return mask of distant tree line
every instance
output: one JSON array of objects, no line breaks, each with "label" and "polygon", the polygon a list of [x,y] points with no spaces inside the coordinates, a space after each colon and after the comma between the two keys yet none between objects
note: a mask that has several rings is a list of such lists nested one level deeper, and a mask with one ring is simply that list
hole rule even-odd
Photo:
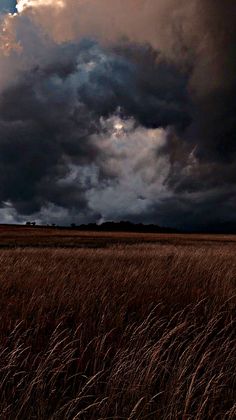
[{"label": "distant tree line", "polygon": [[157,225],[152,224],[146,225],[141,223],[137,224],[132,223],[128,221],[122,221],[118,222],[106,222],[99,225],[95,223],[85,224],[79,225],[71,224],[71,228],[83,231],[87,231],[116,232],[134,232],[155,233],[166,233],[177,232],[177,229],[170,228],[166,227],[161,227]]},{"label": "distant tree line", "polygon": [[[112,232],[126,232],[161,233],[174,233],[179,231],[172,228],[165,227],[161,227],[157,225],[152,224],[146,225],[141,223],[137,224],[132,223],[128,221],[121,221],[119,222],[106,222],[101,224],[91,223],[87,224],[77,225],[73,222],[70,226],[71,229],[82,231],[89,231]],[[37,226],[36,222],[32,221],[27,221],[25,226],[35,227]],[[45,227],[58,228],[65,228],[67,227],[57,226],[55,223],[51,224],[44,225]]]}]

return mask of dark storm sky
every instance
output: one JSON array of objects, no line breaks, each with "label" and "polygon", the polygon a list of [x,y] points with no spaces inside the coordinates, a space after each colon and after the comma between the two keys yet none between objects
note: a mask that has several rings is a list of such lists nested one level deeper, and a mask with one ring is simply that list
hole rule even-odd
[{"label": "dark storm sky", "polygon": [[[236,222],[236,140],[235,135],[236,51],[235,26],[236,6],[234,0],[179,0],[119,0],[115,2],[108,0],[82,2],[74,0],[19,0],[18,14],[13,16],[1,14],[0,37],[0,222],[21,222],[32,219],[43,222],[70,223],[123,219],[181,227],[192,228],[227,222]],[[2,1],[0,10],[14,11],[14,2]]]},{"label": "dark storm sky", "polygon": [[6,11],[13,12],[15,11],[16,1],[14,0],[1,0],[0,7],[0,11]]}]

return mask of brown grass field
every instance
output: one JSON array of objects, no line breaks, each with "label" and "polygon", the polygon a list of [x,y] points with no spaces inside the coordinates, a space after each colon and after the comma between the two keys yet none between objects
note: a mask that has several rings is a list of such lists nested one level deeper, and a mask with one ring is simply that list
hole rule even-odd
[{"label": "brown grass field", "polygon": [[4,420],[38,419],[43,420],[71,419],[92,420],[125,419],[130,420],[165,420],[236,419],[236,237],[232,236],[90,233],[67,230],[0,227],[0,318],[0,418]]}]

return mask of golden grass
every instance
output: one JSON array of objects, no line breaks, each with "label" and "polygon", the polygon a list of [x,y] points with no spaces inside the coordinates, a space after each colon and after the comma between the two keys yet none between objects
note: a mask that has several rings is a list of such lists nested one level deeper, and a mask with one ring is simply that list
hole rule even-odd
[{"label": "golden grass", "polygon": [[188,246],[177,245],[173,243],[120,245],[97,249],[6,249],[0,251],[1,270],[0,275],[0,399],[1,419],[75,419],[89,420],[122,419],[197,419],[236,419],[236,374],[235,370],[236,362],[236,275],[235,242],[198,242]]}]

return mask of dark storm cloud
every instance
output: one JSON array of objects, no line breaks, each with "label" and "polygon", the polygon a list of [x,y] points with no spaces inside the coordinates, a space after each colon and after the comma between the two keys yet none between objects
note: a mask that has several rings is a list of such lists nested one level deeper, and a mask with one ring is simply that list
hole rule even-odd
[{"label": "dark storm cloud", "polygon": [[[200,231],[209,230],[221,231],[233,229],[235,233],[235,218],[236,196],[236,189],[234,185],[233,188],[226,187],[213,190],[207,190],[204,194],[202,191],[191,194],[174,194],[157,205],[154,204],[148,208],[148,211],[144,211],[142,215],[142,222],[147,224],[151,223],[155,224],[158,219],[160,226],[174,226],[180,229],[189,231],[193,230]],[[134,223],[140,223],[140,217],[132,214],[127,211],[125,215],[125,220],[130,220]],[[212,212],[214,207],[214,215]]]},{"label": "dark storm cloud", "polygon": [[[196,4],[192,38],[186,38],[186,41],[190,42],[195,52],[195,59],[193,63],[193,73],[190,83],[190,90],[195,107],[192,114],[192,124],[188,127],[184,136],[184,142],[180,142],[171,140],[170,152],[172,167],[168,179],[168,185],[180,198],[182,194],[202,194],[202,198],[197,204],[198,211],[197,215],[194,206],[189,196],[189,219],[194,224],[200,220],[200,224],[208,219],[207,214],[203,209],[207,208],[212,219],[217,218],[215,208],[218,202],[217,212],[222,214],[217,219],[235,220],[234,212],[221,201],[228,200],[231,192],[231,199],[235,204],[236,160],[236,76],[236,2],[229,0],[224,2],[211,0],[205,1],[198,0]],[[190,157],[188,145],[192,145],[194,149]],[[214,191],[214,201],[212,197],[212,191]],[[213,213],[210,209],[214,209]]]},{"label": "dark storm cloud", "polygon": [[196,98],[197,108],[193,128],[195,136],[199,143],[199,157],[206,159],[229,161],[235,160],[236,148],[236,139],[235,135],[236,115],[235,113],[236,103],[236,33],[235,29],[236,23],[236,3],[232,0],[227,0],[223,2],[219,0],[197,1],[197,15],[198,17],[197,26],[199,33],[201,51],[197,57],[196,67],[192,85]]},{"label": "dark storm cloud", "polygon": [[[0,164],[1,168],[0,181],[1,202],[10,202],[20,214],[31,214],[37,212],[49,202],[68,209],[77,208],[81,210],[87,206],[85,194],[90,185],[79,183],[60,182],[69,175],[72,164],[82,167],[97,162],[100,177],[105,175],[103,164],[107,156],[95,141],[91,141],[91,136],[102,132],[101,117],[106,118],[115,113],[119,107],[123,118],[134,117],[137,123],[149,128],[176,125],[180,131],[191,120],[188,113],[189,101],[187,90],[187,77],[179,72],[175,66],[163,61],[149,46],[128,45],[111,50],[102,49],[98,44],[90,41],[84,41],[77,45],[71,44],[55,47],[53,61],[45,67],[37,67],[21,75],[17,81],[2,93],[0,103]],[[147,59],[150,65],[146,71]],[[132,56],[139,57],[135,60]]]}]

